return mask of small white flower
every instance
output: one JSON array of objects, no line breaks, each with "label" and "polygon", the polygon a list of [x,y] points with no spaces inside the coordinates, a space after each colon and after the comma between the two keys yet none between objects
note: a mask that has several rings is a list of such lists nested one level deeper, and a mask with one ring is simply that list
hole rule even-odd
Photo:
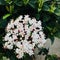
[{"label": "small white flower", "polygon": [[16,35],[11,36],[13,37],[13,40],[18,39]]},{"label": "small white flower", "polygon": [[43,35],[43,32],[41,31],[38,33],[41,35]]},{"label": "small white flower", "polygon": [[17,47],[16,51],[17,55],[18,53],[17,58],[22,58],[24,55],[24,53],[22,49],[18,49]]},{"label": "small white flower", "polygon": [[39,36],[36,32],[35,30],[32,34],[32,38],[39,38]]},{"label": "small white flower", "polygon": [[36,23],[36,19],[34,17],[32,20],[33,24]]},{"label": "small white flower", "polygon": [[21,42],[16,42],[16,44],[15,44],[18,48],[22,48]]},{"label": "small white flower", "polygon": [[43,47],[43,44],[41,43],[39,44],[38,45],[39,48]]},{"label": "small white flower", "polygon": [[38,38],[37,40],[36,38],[32,40],[35,44],[38,44],[40,42]]},{"label": "small white flower", "polygon": [[32,20],[29,20],[29,24],[33,25],[31,24],[33,24]]},{"label": "small white flower", "polygon": [[46,42],[46,40],[44,39],[42,39],[42,44],[45,44]]},{"label": "small white flower", "polygon": [[29,37],[31,32],[29,28],[26,33],[27,33],[27,34]]},{"label": "small white flower", "polygon": [[13,49],[13,45],[7,45],[8,50],[9,49]]},{"label": "small white flower", "polygon": [[14,22],[12,18],[10,24],[9,22],[6,28],[7,31],[12,28],[14,28]]},{"label": "small white flower", "polygon": [[25,25],[25,31],[29,30],[28,29],[28,25]]},{"label": "small white flower", "polygon": [[29,27],[30,31],[33,31],[34,28],[35,31],[35,26],[33,25]]},{"label": "small white flower", "polygon": [[4,44],[4,48],[13,49],[13,44],[9,42],[7,42]]},{"label": "small white flower", "polygon": [[18,53],[20,52],[20,49],[18,48],[17,47],[15,52]]},{"label": "small white flower", "polygon": [[23,16],[21,15],[20,15],[18,20],[22,20]]},{"label": "small white flower", "polygon": [[30,35],[25,35],[25,40],[27,40],[29,36]]},{"label": "small white flower", "polygon": [[43,23],[39,20],[38,23],[40,25]]},{"label": "small white flower", "polygon": [[18,33],[18,29],[15,29],[14,32],[16,35]]},{"label": "small white flower", "polygon": [[25,18],[29,18],[29,15],[25,15],[24,19]]}]

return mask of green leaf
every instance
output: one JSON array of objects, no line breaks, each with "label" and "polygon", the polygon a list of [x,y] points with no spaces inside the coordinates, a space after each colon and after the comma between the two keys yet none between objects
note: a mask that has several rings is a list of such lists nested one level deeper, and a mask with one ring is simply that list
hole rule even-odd
[{"label": "green leaf", "polygon": [[23,1],[18,0],[14,0],[14,3],[18,6],[22,6],[23,5]]},{"label": "green leaf", "polygon": [[32,56],[30,56],[27,54],[25,54],[22,60],[33,60]]},{"label": "green leaf", "polygon": [[11,14],[8,14],[4,15],[2,19],[4,19],[8,18]]},{"label": "green leaf", "polygon": [[58,60],[57,57],[57,55],[53,54],[55,55],[46,55],[45,60]]},{"label": "green leaf", "polygon": [[40,16],[39,12],[37,15],[36,13],[36,19],[39,20]]},{"label": "green leaf", "polygon": [[30,0],[28,4],[33,8],[36,8],[36,2],[38,1],[34,0]]},{"label": "green leaf", "polygon": [[7,6],[5,6],[7,11],[9,12],[10,10],[11,9]]},{"label": "green leaf", "polygon": [[0,28],[5,28],[7,23],[7,19],[0,19]]},{"label": "green leaf", "polygon": [[3,0],[0,0],[0,5],[5,5],[7,3]]},{"label": "green leaf", "polygon": [[48,9],[48,11],[54,13],[54,12],[56,8],[53,3],[51,6],[50,4],[50,9]]},{"label": "green leaf", "polygon": [[39,55],[43,54],[41,55],[47,55],[49,51],[49,47],[48,49],[44,48],[41,48],[39,53],[37,54]]},{"label": "green leaf", "polygon": [[41,10],[44,2],[44,0],[38,0],[38,12]]},{"label": "green leaf", "polygon": [[10,5],[10,13],[13,13],[14,9],[14,5]]},{"label": "green leaf", "polygon": [[46,27],[50,32],[52,29],[52,28],[48,26]]},{"label": "green leaf", "polygon": [[51,44],[53,44],[55,39],[53,35],[49,35],[51,36],[49,37],[51,41]]},{"label": "green leaf", "polygon": [[60,38],[60,31],[59,31],[55,33],[55,37],[56,37]]},{"label": "green leaf", "polygon": [[[43,16],[43,22],[45,22],[49,21],[50,17],[50,16],[45,14],[45,16]],[[46,27],[49,29],[52,29],[48,27]],[[47,19],[47,17],[48,17],[48,18]]]},{"label": "green leaf", "polygon": [[7,2],[5,3],[12,4],[12,0],[4,0]]},{"label": "green leaf", "polygon": [[44,11],[47,11],[51,13],[55,13],[53,12],[55,11],[57,7],[55,6],[55,2],[51,3],[49,1],[49,5],[48,3],[44,3],[43,8]]},{"label": "green leaf", "polygon": [[3,56],[3,60],[8,60],[8,58]]},{"label": "green leaf", "polygon": [[28,4],[29,0],[23,0],[23,2],[26,6]]},{"label": "green leaf", "polygon": [[57,8],[54,13],[58,16],[60,16],[60,9]]},{"label": "green leaf", "polygon": [[49,0],[38,0],[38,12],[41,11],[44,4],[44,3],[48,1]]},{"label": "green leaf", "polygon": [[45,11],[48,11],[50,9],[49,5],[45,3],[43,6],[43,10]]},{"label": "green leaf", "polygon": [[1,52],[0,55],[0,60],[3,60],[3,56]]}]

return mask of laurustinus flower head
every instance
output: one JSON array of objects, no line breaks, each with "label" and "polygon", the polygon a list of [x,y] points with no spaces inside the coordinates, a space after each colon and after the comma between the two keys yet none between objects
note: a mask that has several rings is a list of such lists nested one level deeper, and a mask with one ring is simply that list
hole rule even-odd
[{"label": "laurustinus flower head", "polygon": [[[3,44],[3,45],[5,49],[14,49],[15,51],[14,52],[16,53],[16,57],[20,59],[21,58],[23,57],[25,53],[29,54],[30,56],[34,54],[34,52],[36,45],[40,48],[43,47],[43,46],[45,43],[46,42],[44,32],[43,34],[42,24],[41,26],[42,22],[40,20],[38,21],[34,18],[30,18],[29,15],[25,15],[24,18],[22,15],[20,16],[15,20],[12,19],[10,23],[9,22],[6,28],[6,32],[7,32],[3,40],[4,41],[6,42]],[[14,46],[15,46],[15,47],[14,48]]]}]

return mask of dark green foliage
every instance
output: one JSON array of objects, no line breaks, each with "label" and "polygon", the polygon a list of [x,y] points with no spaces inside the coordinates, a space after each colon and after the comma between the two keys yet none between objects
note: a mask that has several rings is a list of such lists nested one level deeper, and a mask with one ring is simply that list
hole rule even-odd
[{"label": "dark green foliage", "polygon": [[28,54],[24,54],[26,55],[21,59],[26,60],[33,60],[33,56],[29,56]]},{"label": "dark green foliage", "polygon": [[47,55],[45,58],[45,60],[58,60],[57,56],[55,55]]},{"label": "dark green foliage", "polygon": [[[5,34],[5,28],[10,20],[10,19],[14,18],[12,19],[16,19],[19,15],[24,15],[29,14],[31,18],[32,17],[36,17],[37,21],[38,20],[40,19],[42,22],[44,32],[46,36],[46,38],[50,38],[51,40],[52,45],[54,41],[54,37],[56,37],[60,38],[60,1],[58,0],[0,0],[0,60],[2,60],[2,58],[3,56],[10,57],[11,60],[16,60],[16,58],[14,54],[12,54],[12,52],[8,50],[7,51],[3,49],[2,43],[4,42],[2,40],[4,39],[2,38]],[[46,48],[43,48],[40,53],[43,51],[45,55],[46,54],[48,53],[48,50],[44,49]],[[52,56],[49,55],[48,57],[50,58]],[[28,60],[27,58],[26,60]],[[8,53],[5,53],[6,52]]]},{"label": "dark green foliage", "polygon": [[41,48],[39,53],[37,54],[42,55],[40,54],[44,55],[47,55],[49,51],[49,49],[45,48]]}]

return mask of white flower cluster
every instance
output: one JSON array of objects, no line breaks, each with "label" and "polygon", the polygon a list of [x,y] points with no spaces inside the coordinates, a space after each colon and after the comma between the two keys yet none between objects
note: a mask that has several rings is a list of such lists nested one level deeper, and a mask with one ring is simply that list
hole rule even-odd
[{"label": "white flower cluster", "polygon": [[19,16],[15,21],[11,20],[10,24],[9,22],[6,28],[6,32],[7,32],[4,38],[5,44],[4,42],[4,46],[3,44],[4,48],[10,49],[14,49],[16,54],[17,54],[17,58],[22,58],[23,57],[25,53],[29,54],[30,56],[34,54],[34,50],[36,46],[41,47],[43,46],[46,41],[45,38],[42,28],[40,19],[38,22],[35,18],[32,19],[28,16],[30,15],[26,15],[23,17],[24,16]]}]

